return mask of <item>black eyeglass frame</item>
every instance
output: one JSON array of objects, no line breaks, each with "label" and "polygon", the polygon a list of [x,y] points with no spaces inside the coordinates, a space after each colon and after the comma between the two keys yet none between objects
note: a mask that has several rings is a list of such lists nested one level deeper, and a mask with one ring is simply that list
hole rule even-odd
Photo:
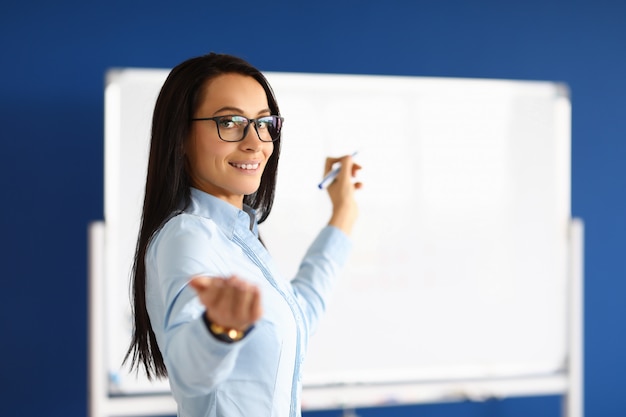
[{"label": "black eyeglass frame", "polygon": [[[244,140],[248,132],[250,125],[254,124],[255,131],[260,141],[265,142],[275,142],[278,138],[282,129],[282,125],[284,121],[284,118],[280,116],[274,115],[263,116],[255,119],[248,118],[244,116],[238,115],[223,115],[219,116],[202,118],[193,118],[189,120],[194,121],[202,121],[211,120],[215,122],[218,133],[219,138],[223,141],[228,142],[240,142]],[[222,137],[219,124],[219,121],[224,118],[228,118],[229,117],[238,117],[247,120],[247,123],[243,130],[243,133],[241,138],[237,140],[227,140]],[[259,133],[258,128],[258,122],[266,118],[273,118],[279,120],[277,133],[275,138],[270,135],[273,138],[270,141],[262,139]]]}]

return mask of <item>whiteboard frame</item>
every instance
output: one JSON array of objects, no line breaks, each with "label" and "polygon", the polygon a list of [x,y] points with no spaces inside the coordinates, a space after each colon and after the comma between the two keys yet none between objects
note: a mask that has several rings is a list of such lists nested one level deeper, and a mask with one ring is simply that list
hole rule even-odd
[{"label": "whiteboard frame", "polygon": [[[459,380],[404,381],[400,383],[388,382],[367,382],[315,387],[305,386],[303,390],[303,409],[349,409],[397,404],[413,404],[512,397],[517,396],[563,395],[563,417],[583,417],[583,225],[580,219],[571,219],[569,226],[568,247],[568,282],[567,351],[566,366],[555,374],[517,376],[509,378],[490,378]],[[105,268],[107,225],[104,221],[95,221],[89,227],[89,412],[91,417],[154,416],[176,414],[176,405],[169,394],[148,394],[114,395],[109,392],[107,382],[109,378],[106,357],[106,327],[107,304],[102,295],[107,293]]]}]

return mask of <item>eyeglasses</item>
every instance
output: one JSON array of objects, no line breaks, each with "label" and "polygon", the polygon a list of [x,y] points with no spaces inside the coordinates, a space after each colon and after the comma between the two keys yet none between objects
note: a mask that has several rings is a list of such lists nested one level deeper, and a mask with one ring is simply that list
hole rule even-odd
[{"label": "eyeglasses", "polygon": [[274,115],[266,116],[255,119],[249,119],[243,116],[235,115],[225,115],[216,117],[204,118],[192,118],[191,121],[198,121],[211,120],[216,123],[218,134],[221,140],[228,142],[235,142],[242,141],[245,137],[252,122],[258,137],[262,142],[272,142],[277,140],[280,134],[284,118]]}]

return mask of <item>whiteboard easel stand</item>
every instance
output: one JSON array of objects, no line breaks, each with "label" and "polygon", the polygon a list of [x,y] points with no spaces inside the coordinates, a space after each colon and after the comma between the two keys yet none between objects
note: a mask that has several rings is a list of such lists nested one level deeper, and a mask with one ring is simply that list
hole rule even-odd
[{"label": "whiteboard easel stand", "polygon": [[[362,407],[493,399],[528,396],[561,395],[561,415],[580,417],[582,413],[582,272],[582,246],[578,246],[570,210],[570,176],[571,105],[568,86],[551,82],[454,79],[352,75],[276,73],[268,75],[275,91],[281,96],[282,110],[294,116],[289,125],[292,137],[310,138],[310,125],[305,121],[312,110],[332,115],[339,109],[364,129],[352,133],[345,144],[350,152],[368,143],[378,145],[380,134],[392,134],[399,146],[408,146],[426,156],[419,174],[434,180],[425,181],[414,199],[429,201],[473,189],[482,205],[496,198],[503,203],[511,201],[509,193],[491,195],[498,189],[523,191],[515,212],[510,214],[515,222],[498,228],[512,232],[505,236],[521,238],[521,247],[533,246],[532,255],[550,261],[527,269],[522,258],[501,268],[519,268],[520,285],[531,303],[513,311],[504,311],[522,324],[527,309],[534,309],[535,324],[527,327],[514,351],[526,357],[525,336],[542,335],[532,346],[540,366],[507,370],[517,360],[472,364],[477,372],[395,372],[377,364],[370,355],[356,367],[366,372],[346,372],[339,361],[327,369],[324,356],[317,364],[314,351],[309,364],[320,367],[322,377],[303,384],[302,410],[330,409],[347,410]],[[91,397],[97,417],[175,414],[175,406],[164,383],[153,390],[141,371],[135,385],[132,375],[123,375],[118,365],[130,338],[128,308],[128,262],[133,254],[145,180],[151,115],[157,94],[170,70],[121,68],[108,72],[105,96],[105,223],[94,227],[101,249],[93,251],[93,281],[89,288],[94,310],[92,332],[90,358]],[[423,140],[417,146],[411,133],[402,129],[372,129],[366,114],[379,103],[406,109],[405,117],[433,120],[422,127]],[[296,170],[317,152],[319,158],[335,148],[336,139],[347,137],[341,124],[337,126],[338,135],[319,143],[320,148],[284,147],[293,152]],[[514,156],[541,155],[541,162],[530,176],[522,158],[512,165],[503,146],[508,143]],[[526,274],[532,274],[533,282],[556,281],[543,296],[535,309],[534,288],[524,287]],[[469,188],[461,187],[440,164],[442,160],[468,163],[460,166]],[[489,188],[469,186],[487,178],[501,178],[507,165],[511,169],[510,184],[489,181]],[[341,354],[351,357],[363,339],[358,342],[341,344]],[[434,229],[431,237],[444,249],[451,229],[440,236]],[[487,339],[481,348],[485,357],[498,356]],[[360,256],[369,259],[378,242],[368,242]],[[370,160],[373,168],[385,169],[375,161],[396,156],[392,151]],[[457,153],[479,148],[483,150],[470,159]],[[478,284],[468,300],[484,300]],[[431,339],[438,331],[438,326],[421,327]],[[281,250],[289,254],[281,262],[297,258],[289,245]],[[452,116],[461,122],[455,129],[446,129]],[[367,302],[348,290],[348,301]],[[403,349],[409,357],[398,358],[400,365],[411,360],[411,349]],[[439,196],[440,184],[457,184]],[[486,160],[494,162],[484,169],[472,170]],[[373,182],[373,189],[387,190],[387,184]],[[528,221],[533,227],[523,233],[517,229]],[[407,167],[403,177],[411,179],[416,171]],[[529,211],[540,209],[544,216],[528,217]],[[532,237],[543,236],[550,245],[539,244]],[[509,326],[507,335],[518,335],[517,326]],[[426,266],[425,272],[437,270],[435,263]],[[484,105],[476,106],[476,96],[485,100]],[[300,190],[301,182],[285,182]],[[496,270],[488,279],[500,280]],[[451,324],[455,317],[441,316]],[[451,254],[465,245],[451,247]],[[447,223],[445,216],[432,218]],[[413,187],[413,181],[405,181],[404,186]],[[572,283],[578,270],[580,281]],[[464,250],[453,256],[467,256]],[[541,342],[549,355],[542,354]],[[482,281],[482,273],[472,277]],[[361,330],[354,336],[367,336]],[[395,202],[407,204],[403,197]],[[546,271],[558,271],[557,277]],[[408,251],[398,255],[412,256]]]},{"label": "whiteboard easel stand", "polygon": [[569,302],[569,332],[568,341],[569,345],[568,368],[569,382],[563,405],[565,417],[583,417],[584,413],[584,298],[584,225],[582,220],[574,218],[570,223],[569,232],[569,292],[568,296]]}]

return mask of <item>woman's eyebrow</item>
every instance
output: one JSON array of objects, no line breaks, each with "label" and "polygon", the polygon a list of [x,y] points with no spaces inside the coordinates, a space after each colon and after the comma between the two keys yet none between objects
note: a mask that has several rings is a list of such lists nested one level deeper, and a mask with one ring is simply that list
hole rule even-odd
[{"label": "woman's eyebrow", "polygon": [[[227,106],[223,106],[225,107],[220,108],[214,112],[214,114],[221,113],[227,111],[228,111],[243,115],[245,113],[242,109],[235,107]],[[266,109],[261,110],[256,114],[259,115],[266,113],[271,113],[270,109],[266,107]]]},{"label": "woman's eyebrow", "polygon": [[243,110],[240,109],[235,107],[225,106],[221,108],[220,108],[213,113],[215,114],[227,111],[229,111],[240,114],[243,114]]}]

